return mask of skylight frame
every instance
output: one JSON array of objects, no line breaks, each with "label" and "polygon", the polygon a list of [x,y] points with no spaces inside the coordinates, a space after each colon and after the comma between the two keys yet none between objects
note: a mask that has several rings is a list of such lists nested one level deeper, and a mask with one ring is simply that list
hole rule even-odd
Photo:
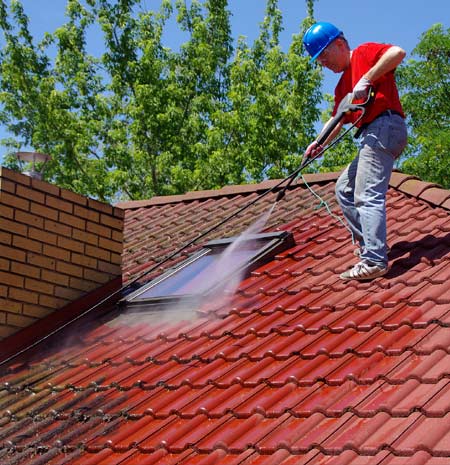
[{"label": "skylight frame", "polygon": [[[192,294],[181,294],[154,296],[145,298],[139,298],[140,295],[145,294],[148,290],[169,279],[177,273],[197,261],[202,257],[211,253],[218,249],[225,250],[226,247],[232,244],[236,237],[217,239],[208,242],[199,250],[182,262],[169,269],[156,278],[145,284],[122,299],[122,305],[126,305],[127,309],[137,311],[142,309],[149,310],[156,310],[160,307],[165,307],[170,304],[175,304],[181,300],[185,303],[194,302],[200,297],[204,297],[213,292],[218,288],[220,283],[215,284],[202,293]],[[288,231],[277,231],[250,235],[244,240],[253,241],[260,241],[262,245],[249,260],[235,268],[225,276],[225,279],[229,279],[235,274],[245,271],[245,278],[255,269],[271,260],[274,256],[291,247],[295,244],[292,233]]]}]

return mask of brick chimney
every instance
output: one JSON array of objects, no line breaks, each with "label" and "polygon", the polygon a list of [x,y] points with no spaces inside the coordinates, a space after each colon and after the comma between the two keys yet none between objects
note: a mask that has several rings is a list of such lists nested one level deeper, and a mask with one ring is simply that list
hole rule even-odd
[{"label": "brick chimney", "polygon": [[0,340],[46,316],[121,275],[121,258],[123,238],[123,210],[77,194],[31,177],[0,167]]}]

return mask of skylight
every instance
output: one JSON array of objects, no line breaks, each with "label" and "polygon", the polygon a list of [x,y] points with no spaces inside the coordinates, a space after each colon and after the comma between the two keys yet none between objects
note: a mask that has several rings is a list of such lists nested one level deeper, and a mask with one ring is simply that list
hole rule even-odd
[{"label": "skylight", "polygon": [[182,263],[153,280],[126,297],[127,306],[158,305],[200,295],[207,295],[230,282],[233,276],[241,276],[249,273],[254,269],[269,261],[277,254],[288,248],[293,246],[292,234],[285,231],[279,232],[249,235],[244,238],[232,238],[210,241],[205,246]]}]

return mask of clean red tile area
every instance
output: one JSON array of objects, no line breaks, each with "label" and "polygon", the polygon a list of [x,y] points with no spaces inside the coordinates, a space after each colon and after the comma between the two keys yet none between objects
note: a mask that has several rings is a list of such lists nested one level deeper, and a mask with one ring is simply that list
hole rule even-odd
[{"label": "clean red tile area", "polygon": [[[450,459],[450,210],[429,201],[430,197],[444,203],[447,193],[420,181],[402,191],[409,178],[395,172],[388,198],[388,234],[391,269],[387,275],[368,283],[342,282],[338,275],[357,260],[347,230],[300,181],[275,208],[265,228],[269,231],[286,230],[293,232],[295,244],[243,280],[229,301],[217,309],[212,301],[204,303],[198,316],[131,313],[120,306],[99,318],[80,321],[32,351],[1,367],[0,390],[0,464],[5,465],[69,464],[74,465],[326,465],[448,465]],[[259,190],[242,189],[185,196],[126,205],[124,282],[138,278],[141,284],[188,255],[202,243],[196,244],[168,263],[144,275],[166,256],[259,195]],[[271,207],[275,194],[271,194],[203,240],[237,235]],[[313,176],[310,185],[335,213],[339,214],[334,198],[334,176]]]}]

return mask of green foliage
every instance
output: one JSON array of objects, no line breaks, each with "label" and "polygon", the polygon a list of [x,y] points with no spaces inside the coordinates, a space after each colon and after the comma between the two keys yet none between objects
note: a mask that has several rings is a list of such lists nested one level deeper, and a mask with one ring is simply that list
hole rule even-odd
[{"label": "green foliage", "polygon": [[436,24],[423,34],[419,43],[412,53],[418,58],[411,59],[399,69],[398,74],[399,87],[403,91],[402,102],[406,113],[410,131],[409,144],[401,161],[401,169],[405,172],[417,175],[424,180],[441,184],[443,187],[450,188],[450,69],[450,29],[445,30],[441,24]]},{"label": "green foliage", "polygon": [[[266,13],[259,36],[250,47],[241,36],[234,51],[227,0],[161,1],[159,11],[145,11],[140,0],[67,0],[66,22],[37,45],[29,33],[28,21],[19,0],[10,0],[9,10],[4,1],[0,0],[0,26],[4,36],[4,45],[0,53],[0,121],[13,136],[3,142],[12,152],[24,147],[51,154],[52,158],[45,172],[46,179],[77,192],[105,200],[136,199],[200,189],[216,188],[230,183],[251,182],[286,174],[296,167],[307,144],[313,136],[320,93],[321,73],[309,65],[301,44],[302,33],[312,21],[313,0],[307,1],[309,14],[287,53],[280,50],[279,35],[282,30],[282,16],[275,0],[267,0]],[[166,24],[175,14],[178,26],[188,37],[177,52],[163,46],[163,36]],[[94,29],[99,29],[104,39],[104,53],[97,58],[87,52],[87,36]],[[16,161],[10,155],[6,165],[15,168]]]},{"label": "green foliage", "polygon": [[[106,111],[102,94],[106,89],[97,73],[97,62],[85,52],[85,35],[87,27],[95,20],[76,0],[69,0],[67,6],[68,22],[52,35],[48,34],[37,47],[28,31],[28,20],[19,1],[12,0],[10,5],[11,19],[6,16],[6,8],[3,4],[1,23],[5,38],[5,45],[1,51],[0,82],[1,121],[16,138],[7,145],[17,149],[24,145],[52,155],[54,160],[48,166],[47,177],[63,187],[68,187],[76,191],[95,195],[103,199],[114,194],[106,182],[107,174],[104,158],[98,152],[104,115]],[[45,49],[54,44],[58,47],[53,67]],[[14,162],[10,156],[8,165],[14,167]]]},{"label": "green foliage", "polygon": [[[52,161],[46,165],[46,179],[63,187],[104,200],[136,199],[280,177],[292,172],[300,162],[303,150],[315,135],[314,123],[319,117],[320,86],[322,78],[320,68],[310,66],[302,48],[301,37],[313,20],[314,0],[306,0],[307,17],[302,23],[287,52],[281,51],[279,39],[283,26],[277,0],[266,0],[266,13],[256,40],[250,45],[240,36],[234,49],[227,0],[161,0],[159,11],[145,11],[140,0],[67,0],[66,22],[36,45],[30,33],[28,19],[19,0],[0,1],[0,27],[3,33],[3,45],[0,51],[0,122],[12,135],[1,142],[12,153],[26,147],[52,155]],[[414,51],[415,57],[399,68],[397,75],[410,130],[410,143],[399,163],[404,171],[450,188],[450,152],[449,30],[438,24],[425,33]],[[334,171],[343,167],[354,157],[357,148],[349,134],[308,171]],[[163,46],[163,36],[167,22],[174,19],[187,38],[177,52]],[[104,35],[103,54],[96,58],[87,52],[87,38],[94,28]],[[11,155],[6,158],[6,166],[18,169],[17,160]],[[327,96],[329,107],[322,115],[323,123],[329,118],[332,96]]]},{"label": "green foliage", "polygon": [[312,20],[314,16],[314,1],[316,0],[306,0],[307,10],[307,14],[308,18]]},{"label": "green foliage", "polygon": [[304,148],[314,135],[313,123],[318,117],[317,105],[320,99],[319,87],[321,80],[320,71],[309,68],[308,59],[302,55],[301,34],[294,36],[290,49],[287,53],[282,52],[279,45],[279,34],[282,30],[281,21],[281,14],[276,5],[277,1],[268,1],[265,19],[261,25],[260,34],[251,48],[240,37],[234,62],[230,65],[229,111],[214,115],[213,124],[210,128],[210,146],[217,162],[211,166],[212,170],[209,175],[215,184],[259,181],[267,177],[274,178],[285,175],[299,165]]}]

